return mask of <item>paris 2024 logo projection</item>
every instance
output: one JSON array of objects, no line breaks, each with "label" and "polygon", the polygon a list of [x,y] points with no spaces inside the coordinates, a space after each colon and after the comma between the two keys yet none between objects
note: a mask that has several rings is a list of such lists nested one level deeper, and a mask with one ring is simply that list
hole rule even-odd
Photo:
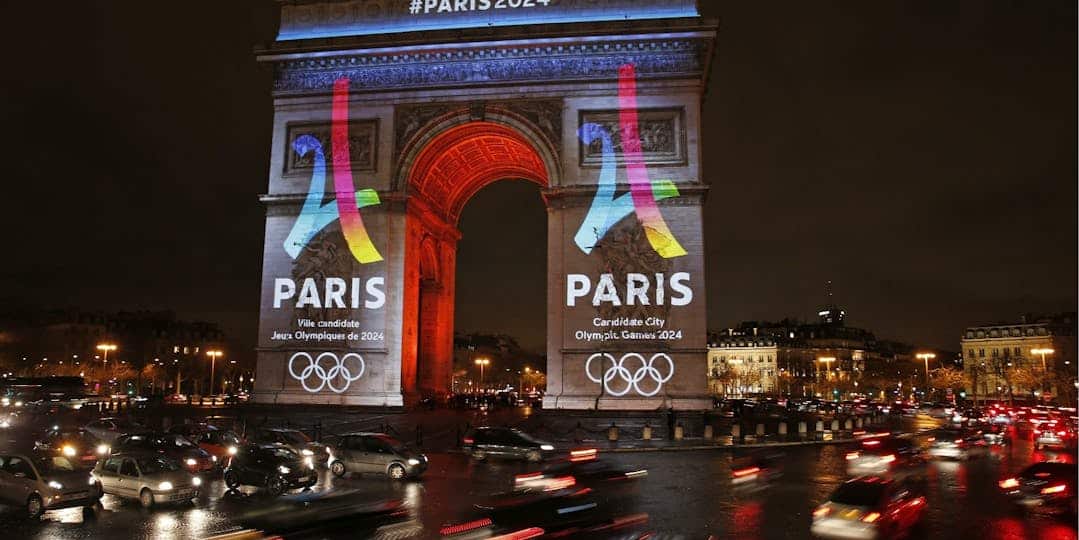
[{"label": "paris 2024 logo projection", "polygon": [[[616,152],[611,133],[596,123],[582,124],[579,134],[584,144],[601,143],[602,157],[596,195],[573,241],[584,254],[590,254],[598,242],[622,219],[634,213],[652,249],[665,260],[687,255],[661,214],[657,201],[679,196],[677,187],[668,180],[650,181],[642,154],[637,113],[635,67],[628,63],[619,70],[618,101],[618,133],[630,191],[616,197]],[[284,251],[295,260],[320,232],[336,221],[353,258],[362,265],[384,260],[372,240],[359,210],[381,203],[374,189],[356,189],[350,160],[348,78],[335,80],[332,101],[331,147],[334,199],[326,203],[327,165],[323,144],[312,135],[301,135],[291,144],[299,156],[313,155],[313,168],[309,189],[300,212],[283,244]],[[274,279],[273,308],[292,303],[297,308],[323,308],[380,309],[385,305],[385,277],[369,277],[365,286],[359,278],[326,277],[322,288],[310,277],[299,284],[288,278]],[[647,398],[657,394],[674,373],[674,363],[667,354],[626,353],[616,360],[610,353],[597,353],[589,357],[584,367],[589,379],[602,385],[608,394],[621,397],[632,391]],[[288,361],[288,373],[310,394],[328,390],[342,394],[367,371],[363,357],[355,352],[295,352]],[[657,274],[655,290],[646,295],[651,278],[642,274],[627,274],[626,301],[629,305],[665,302],[664,276]],[[686,305],[693,299],[687,272],[669,276],[669,302],[673,305]],[[601,275],[592,295],[592,305],[598,306],[605,302],[622,305],[611,274]],[[567,280],[567,307],[573,307],[577,300],[593,292],[589,276],[570,273]],[[353,333],[341,334],[340,339],[352,339]]]}]

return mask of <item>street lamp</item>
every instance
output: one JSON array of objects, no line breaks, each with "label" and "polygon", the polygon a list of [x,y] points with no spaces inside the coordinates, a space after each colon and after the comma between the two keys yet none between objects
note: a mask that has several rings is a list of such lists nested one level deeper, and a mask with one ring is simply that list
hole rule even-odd
[{"label": "street lamp", "polygon": [[212,396],[214,395],[214,375],[216,359],[223,355],[223,352],[219,350],[208,350],[206,352],[207,356],[210,356],[212,361],[211,366],[210,389],[209,395]]},{"label": "street lamp", "polygon": [[480,369],[480,380],[479,382],[481,390],[483,386],[484,372],[484,368],[490,364],[490,360],[486,358],[477,358],[474,362]]},{"label": "street lamp", "polygon": [[97,344],[96,349],[102,351],[104,356],[103,361],[107,365],[108,352],[117,350],[117,345],[108,343]]},{"label": "street lamp", "polygon": [[[830,371],[830,367],[831,363],[837,359],[834,357],[829,356],[825,357],[817,357],[818,362],[826,364],[826,381],[827,379],[827,375]],[[818,367],[818,379],[819,377],[819,365]]]},{"label": "street lamp", "polygon": [[1043,376],[1042,383],[1043,391],[1042,393],[1044,398],[1044,396],[1047,376],[1048,372],[1047,370],[1046,355],[1052,354],[1056,351],[1051,348],[1035,348],[1031,350],[1032,354],[1040,355],[1042,360],[1043,368]]},{"label": "street lamp", "polygon": [[933,353],[917,353],[916,358],[924,360],[925,366],[925,377],[926,397],[928,400],[928,393],[930,388],[929,379],[929,370],[928,363],[930,359],[933,359],[937,356]]}]

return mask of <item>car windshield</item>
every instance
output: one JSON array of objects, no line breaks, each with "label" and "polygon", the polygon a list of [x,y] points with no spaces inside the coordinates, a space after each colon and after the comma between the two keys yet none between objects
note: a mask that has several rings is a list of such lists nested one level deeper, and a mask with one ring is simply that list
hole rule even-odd
[{"label": "car windshield", "polygon": [[158,438],[154,441],[156,446],[170,448],[175,448],[190,449],[198,447],[181,435],[170,434],[170,435],[163,436]]},{"label": "car windshield", "polygon": [[392,437],[387,436],[383,437],[379,437],[380,440],[394,451],[400,453],[406,449],[405,445]]},{"label": "car windshield", "polygon": [[311,441],[306,435],[301,432],[297,431],[284,431],[280,432],[283,438],[287,441],[294,444],[305,444]]},{"label": "car windshield", "polygon": [[283,447],[266,447],[260,451],[267,457],[286,460],[296,460],[300,459],[299,454],[289,448]]},{"label": "car windshield", "polygon": [[48,457],[42,457],[35,461],[40,472],[43,474],[63,472],[69,472],[88,469],[92,467],[92,464],[83,464],[76,460],[72,460],[64,456],[52,456]]},{"label": "car windshield", "polygon": [[213,438],[216,438],[218,443],[222,444],[231,445],[239,445],[240,441],[237,435],[230,431],[225,431],[223,432],[216,432]]},{"label": "car windshield", "polygon": [[137,462],[141,474],[145,475],[176,471],[180,469],[179,464],[172,460],[161,457],[155,457],[151,458],[139,458]]},{"label": "car windshield", "polygon": [[830,499],[831,502],[845,505],[858,506],[875,506],[881,499],[886,489],[887,485],[881,482],[854,481],[845,483],[838,488],[833,494]]}]

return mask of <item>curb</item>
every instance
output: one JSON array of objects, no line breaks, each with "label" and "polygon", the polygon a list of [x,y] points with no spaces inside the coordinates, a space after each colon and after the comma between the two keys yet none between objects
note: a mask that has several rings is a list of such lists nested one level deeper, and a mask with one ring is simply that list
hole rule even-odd
[{"label": "curb", "polygon": [[689,451],[717,450],[722,451],[729,450],[763,448],[792,447],[842,444],[856,442],[860,439],[840,439],[828,441],[803,441],[768,443],[756,443],[732,445],[689,445],[646,447],[635,447],[597,448],[600,452],[623,453],[648,452],[666,452]]}]

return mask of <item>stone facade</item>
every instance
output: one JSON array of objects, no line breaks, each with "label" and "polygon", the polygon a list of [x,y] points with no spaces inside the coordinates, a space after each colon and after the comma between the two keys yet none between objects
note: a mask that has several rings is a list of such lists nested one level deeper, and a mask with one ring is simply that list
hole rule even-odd
[{"label": "stone facade", "polygon": [[[716,33],[716,22],[700,19],[690,1],[621,2],[617,18],[590,3],[572,2],[538,14],[564,14],[566,21],[505,29],[483,27],[410,33],[408,3],[356,0],[348,2],[284,2],[280,39],[259,53],[259,59],[273,67],[275,105],[267,208],[256,401],[274,403],[311,403],[398,406],[421,396],[449,392],[452,370],[457,218],[470,196],[489,183],[510,177],[538,184],[548,208],[548,319],[546,408],[689,409],[709,406],[703,371],[706,357],[704,259],[701,206],[708,187],[700,169],[700,107]],[[347,153],[364,226],[381,260],[358,262],[331,203],[318,208],[327,224],[300,246],[287,245],[310,201],[317,162],[297,143],[326,146],[334,139],[331,115],[347,99]],[[620,220],[584,246],[578,233],[595,211],[599,187],[609,173],[619,193],[632,189],[628,170],[651,170],[650,184],[631,199],[638,217]],[[306,279],[328,297],[338,276],[342,283],[383,284],[384,303],[372,308],[304,303]],[[598,130],[611,137],[615,159],[605,162],[602,145],[582,143],[582,129]],[[356,326],[356,337],[312,341],[308,334],[345,335],[321,329],[337,323]],[[629,299],[635,276],[647,276],[649,305]],[[356,13],[369,13],[378,24],[402,24],[400,33],[372,31]],[[593,290],[570,306],[567,290],[583,277]],[[338,173],[339,157],[327,152],[326,180]],[[650,190],[656,212],[648,213],[634,205]],[[633,86],[632,121],[626,114],[626,81]],[[625,210],[613,197],[601,213]],[[660,218],[668,233],[641,220]],[[608,290],[603,280],[607,273],[618,277]],[[662,239],[676,239],[680,254]],[[460,26],[467,16],[446,17]],[[637,372],[653,382],[633,382]],[[415,21],[438,21],[436,13]],[[631,120],[638,134],[624,130]]]},{"label": "stone facade", "polygon": [[[960,342],[963,353],[963,368],[967,378],[967,394],[983,398],[1032,397],[1036,391],[1039,398],[1046,390],[1052,395],[1074,396],[1076,366],[1075,315],[1069,314],[1026,322],[971,327],[966,329]],[[1035,350],[1052,349],[1052,353],[1042,355]]]}]

